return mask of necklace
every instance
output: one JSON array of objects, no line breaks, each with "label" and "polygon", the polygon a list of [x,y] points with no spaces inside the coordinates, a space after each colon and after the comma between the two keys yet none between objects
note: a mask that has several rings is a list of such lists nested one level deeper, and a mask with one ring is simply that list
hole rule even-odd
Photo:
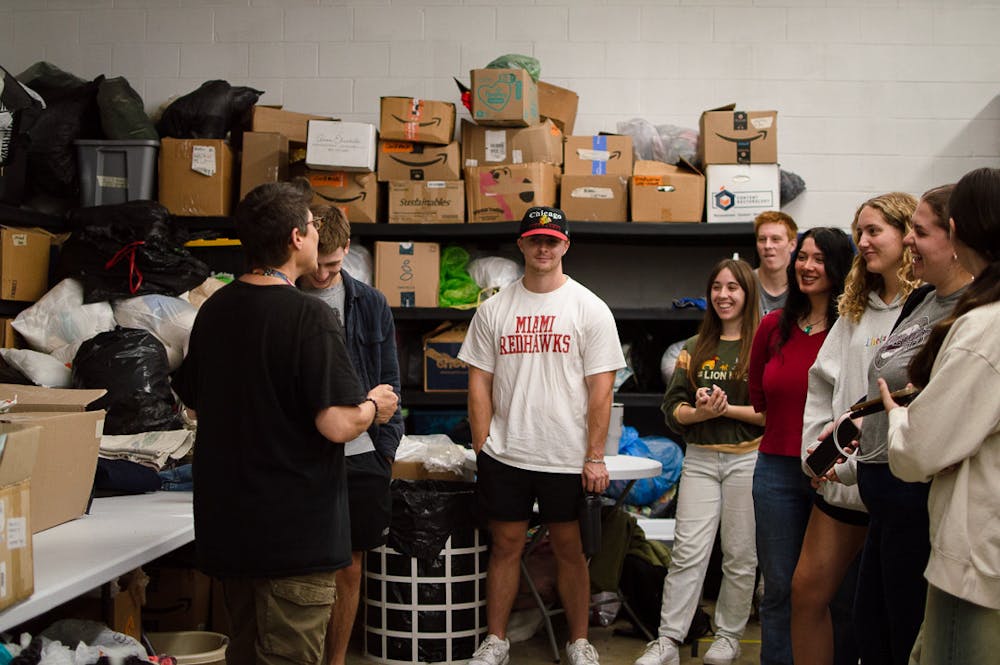
[{"label": "necklace", "polygon": [[261,269],[253,269],[250,273],[267,277],[276,277],[281,279],[289,285],[294,287],[293,281],[285,274],[279,270],[268,267]]},{"label": "necklace", "polygon": [[815,326],[823,322],[825,322],[826,316],[824,315],[817,320],[812,322],[806,321],[803,322],[802,327],[803,332],[807,335],[809,335]]}]

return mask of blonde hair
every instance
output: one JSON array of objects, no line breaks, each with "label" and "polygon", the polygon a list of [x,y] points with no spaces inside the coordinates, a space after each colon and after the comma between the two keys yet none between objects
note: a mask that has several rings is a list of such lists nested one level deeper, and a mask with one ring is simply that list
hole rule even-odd
[{"label": "blonde hair", "polygon": [[[885,285],[883,277],[878,274],[869,272],[863,257],[856,253],[846,280],[843,293],[838,302],[839,315],[853,322],[859,321],[867,307],[869,293],[881,291]],[[859,226],[860,215],[864,208],[870,208],[878,212],[886,223],[900,231],[901,235],[905,236],[911,228],[911,219],[918,202],[912,195],[901,192],[890,192],[867,200],[858,207],[851,226],[853,239],[856,245],[859,241],[861,233]],[[904,246],[901,262],[895,273],[900,285],[900,296],[905,299],[920,282],[913,276],[912,257],[909,248]]]}]

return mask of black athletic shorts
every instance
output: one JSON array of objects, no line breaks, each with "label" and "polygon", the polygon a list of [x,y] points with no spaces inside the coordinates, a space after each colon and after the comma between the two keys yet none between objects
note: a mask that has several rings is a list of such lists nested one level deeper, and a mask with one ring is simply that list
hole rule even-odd
[{"label": "black athletic shorts", "polygon": [[544,523],[557,523],[577,520],[583,492],[581,473],[555,473],[525,470],[505,464],[481,452],[477,457],[477,495],[480,511],[490,520],[516,522],[530,520],[534,501],[538,502],[540,519]]},{"label": "black athletic shorts", "polygon": [[833,505],[827,502],[821,494],[817,493],[814,496],[814,503],[817,508],[835,520],[854,526],[867,526],[869,523],[869,516],[866,512],[846,508]]},{"label": "black athletic shorts", "polygon": [[352,551],[365,551],[386,544],[391,516],[391,496],[390,491],[391,465],[385,457],[376,451],[371,451],[345,457],[348,485],[348,497]]}]

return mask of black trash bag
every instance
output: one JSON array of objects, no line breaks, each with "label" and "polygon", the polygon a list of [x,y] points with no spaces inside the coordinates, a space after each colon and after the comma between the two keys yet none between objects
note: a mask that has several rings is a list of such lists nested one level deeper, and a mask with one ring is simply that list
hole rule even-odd
[{"label": "black trash bag", "polygon": [[396,479],[391,483],[392,501],[392,517],[387,545],[397,551],[417,559],[433,559],[439,555],[449,537],[456,531],[469,530],[477,526],[476,513],[475,487],[473,483],[429,480],[409,481]]},{"label": "black trash bag", "polygon": [[47,105],[29,131],[28,166],[28,180],[34,194],[45,194],[61,198],[76,198],[79,192],[76,139],[102,139],[96,98],[98,87],[104,79],[103,74],[91,82],[85,82],[47,63],[37,63],[16,78],[43,97]]},{"label": "black trash bag", "polygon": [[102,81],[98,88],[96,99],[99,110],[101,126],[105,138],[113,140],[158,140],[159,136],[152,122],[145,111],[142,98],[130,85],[123,76]]},{"label": "black trash bag", "polygon": [[35,92],[18,81],[12,74],[0,66],[0,76],[2,83],[0,90],[0,170],[4,174],[0,178],[0,203],[19,205],[25,196],[27,180],[27,160],[29,145],[29,131],[34,125],[44,109],[43,101],[31,93]]},{"label": "black trash bag", "polygon": [[80,208],[72,211],[67,219],[74,231],[62,247],[57,272],[58,278],[73,277],[83,282],[85,303],[108,301],[155,293],[176,296],[201,284],[210,274],[210,268],[183,247],[188,235],[180,226],[171,224],[169,212],[159,203],[152,201],[131,201],[121,204]]},{"label": "black trash bag", "polygon": [[104,433],[111,435],[182,429],[184,424],[176,410],[169,380],[169,365],[165,349],[160,341],[147,330],[117,327],[113,330],[104,332],[84,342],[80,347],[73,361],[72,376],[73,387],[91,389],[104,388],[108,393],[89,405],[88,410],[106,409]]},{"label": "black trash bag", "polygon": [[785,205],[793,200],[807,188],[803,178],[794,173],[782,169],[780,172],[780,199],[781,205]]},{"label": "black trash bag", "polygon": [[164,111],[156,127],[161,137],[223,139],[233,129],[231,140],[234,146],[239,148],[243,130],[249,129],[252,109],[263,92],[249,87],[233,87],[225,80],[212,80],[204,83],[196,90],[173,101]]}]

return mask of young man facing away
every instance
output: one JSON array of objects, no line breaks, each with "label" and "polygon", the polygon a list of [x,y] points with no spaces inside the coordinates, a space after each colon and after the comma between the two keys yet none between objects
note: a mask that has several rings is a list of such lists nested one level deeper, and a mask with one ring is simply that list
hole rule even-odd
[{"label": "young man facing away", "polygon": [[[367,388],[389,383],[398,394],[400,381],[394,322],[391,310],[382,293],[350,276],[341,266],[350,249],[350,224],[340,209],[332,206],[314,206],[311,210],[323,223],[319,230],[318,269],[301,277],[300,288],[326,302],[337,315],[344,328],[348,353],[362,386]],[[327,636],[328,665],[344,665],[359,600],[363,552],[386,544],[391,514],[391,465],[403,434],[403,420],[398,410],[386,424],[373,426],[345,445],[350,521],[351,565],[336,572],[337,600],[332,610]]]},{"label": "young man facing away", "polygon": [[792,217],[779,211],[764,211],[755,217],[754,226],[757,253],[760,260],[759,266],[754,272],[759,288],[760,313],[762,317],[771,311],[783,307],[788,293],[788,279],[787,270],[797,241],[797,226]]},{"label": "young man facing away", "polygon": [[477,492],[480,508],[488,519],[492,542],[487,577],[487,635],[469,662],[473,665],[505,665],[510,661],[506,627],[518,587],[521,557],[533,504],[537,498],[541,520],[548,528],[557,566],[557,586],[568,623],[569,641],[565,646],[571,665],[597,665],[599,656],[587,639],[589,594],[589,569],[582,551],[578,515],[583,492],[604,492],[609,482],[603,456],[610,415],[615,372],[625,364],[612,312],[600,298],[562,272],[562,259],[570,246],[568,225],[562,210],[534,206],[523,215],[517,244],[525,260],[525,275],[483,303],[475,314],[458,357],[469,365],[469,416],[477,462]]},{"label": "young man facing away", "polygon": [[172,383],[183,402],[197,412],[198,425],[194,457],[194,515],[198,566],[207,573],[221,579],[232,632],[226,662],[262,665],[323,664],[327,625],[335,594],[335,571],[351,564],[343,445],[376,424],[386,424],[397,410],[398,398],[389,384],[364,391],[351,365],[340,325],[329,306],[293,287],[295,279],[317,269],[317,227],[308,208],[312,194],[305,180],[269,184],[253,189],[237,207],[234,219],[250,270],[212,296],[198,311],[187,354]]}]

